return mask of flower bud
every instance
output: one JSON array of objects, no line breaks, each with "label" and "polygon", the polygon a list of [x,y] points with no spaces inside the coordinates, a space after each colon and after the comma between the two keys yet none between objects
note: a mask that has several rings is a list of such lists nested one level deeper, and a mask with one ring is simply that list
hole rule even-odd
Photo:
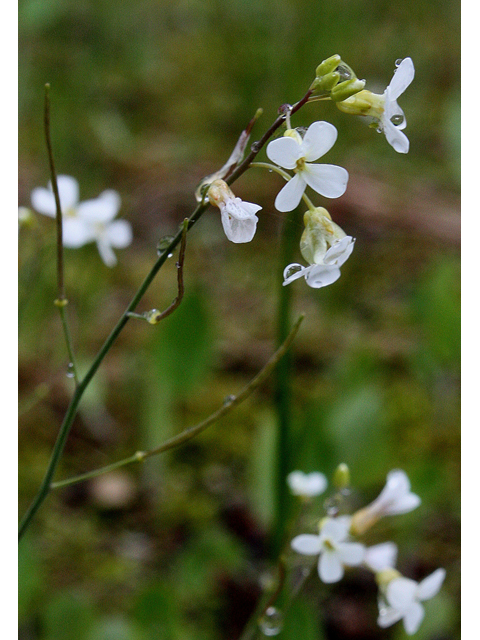
[{"label": "flower bud", "polygon": [[212,205],[219,207],[220,204],[225,204],[228,200],[236,198],[234,194],[231,190],[226,182],[220,179],[215,179],[210,185],[208,189],[207,194],[209,200]]},{"label": "flower bud", "polygon": [[338,240],[344,238],[345,234],[341,228],[332,221],[330,215],[326,209],[322,207],[318,207],[313,210],[308,210],[304,215],[305,230],[302,235],[300,243],[300,250],[306,261],[310,264],[321,264],[328,248]]},{"label": "flower bud", "polygon": [[319,78],[335,70],[341,62],[341,56],[335,54],[322,62],[316,69],[316,77]]},{"label": "flower bud", "polygon": [[344,463],[341,463],[337,468],[334,473],[333,478],[333,483],[336,488],[340,491],[349,487],[350,483],[350,474],[348,466]]},{"label": "flower bud", "polygon": [[331,99],[336,102],[339,102],[349,98],[364,89],[365,84],[365,80],[360,80],[357,78],[347,80],[336,85],[331,91]]},{"label": "flower bud", "polygon": [[375,94],[367,90],[362,90],[350,97],[341,101],[336,101],[337,107],[345,113],[353,115],[371,116],[377,119],[380,119],[384,111],[385,99],[383,95]]},{"label": "flower bud", "polygon": [[319,78],[317,77],[312,84],[313,95],[329,94],[335,85],[339,82],[340,78],[340,74],[336,72],[333,72]]}]

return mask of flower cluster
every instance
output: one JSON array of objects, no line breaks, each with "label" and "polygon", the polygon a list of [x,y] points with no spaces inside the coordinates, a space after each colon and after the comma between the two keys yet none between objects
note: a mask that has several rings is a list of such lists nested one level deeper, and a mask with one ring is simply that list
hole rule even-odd
[{"label": "flower cluster", "polygon": [[[299,554],[318,557],[317,571],[323,583],[335,583],[343,578],[346,567],[363,566],[374,573],[380,590],[378,623],[381,628],[389,626],[402,619],[406,633],[410,635],[416,633],[424,617],[424,609],[421,602],[434,597],[442,586],[446,573],[444,569],[438,569],[419,583],[403,576],[396,570],[397,548],[393,542],[386,542],[368,547],[354,538],[366,531],[381,517],[406,513],[420,505],[421,499],[410,490],[410,481],[403,470],[393,470],[388,474],[385,487],[372,503],[352,515],[330,515],[320,520],[317,534],[308,533],[297,535],[291,541],[291,548]],[[287,478],[291,492],[304,498],[310,498],[325,491],[327,484],[325,477],[319,473],[305,474],[295,470]]]},{"label": "flower cluster", "polygon": [[[114,220],[120,209],[121,201],[119,194],[113,190],[105,190],[95,199],[79,202],[79,186],[77,180],[70,176],[58,175],[57,182],[60,204],[62,213],[63,245],[68,248],[78,248],[91,242],[96,242],[101,258],[107,266],[112,267],[116,265],[117,259],[113,250],[126,247],[132,243],[132,232],[130,224],[124,220]],[[31,199],[33,208],[39,213],[54,218],[56,214],[56,204],[51,182],[47,188],[39,187],[32,190]]]},{"label": "flower cluster", "polygon": [[[345,194],[349,176],[345,168],[336,165],[316,163],[335,145],[338,130],[330,123],[323,121],[313,122],[307,129],[290,127],[290,108],[286,104],[284,110],[286,129],[282,136],[270,142],[266,149],[266,155],[272,163],[256,163],[279,173],[287,181],[275,198],[275,208],[282,213],[294,210],[304,200],[308,208],[304,216],[305,228],[299,248],[309,266],[292,263],[284,269],[284,286],[303,276],[310,287],[319,288],[332,284],[341,276],[340,268],[352,253],[355,240],[334,223],[325,207],[315,207],[305,193],[307,187],[325,198],[337,198]],[[354,72],[337,54],[323,61],[317,68],[315,81],[311,84],[309,100],[330,99],[345,113],[369,116],[385,134],[388,141],[397,152],[408,153],[409,142],[402,130],[406,127],[405,117],[396,100],[414,79],[413,61],[408,57],[399,64],[392,80],[381,96],[364,89],[365,80],[359,80]],[[255,234],[260,206],[244,202],[235,196],[223,179],[242,158],[248,138],[243,132],[232,156],[224,167],[201,182],[195,197],[200,201],[203,188],[211,204],[220,208],[222,224],[228,239],[236,243],[250,242]]]}]

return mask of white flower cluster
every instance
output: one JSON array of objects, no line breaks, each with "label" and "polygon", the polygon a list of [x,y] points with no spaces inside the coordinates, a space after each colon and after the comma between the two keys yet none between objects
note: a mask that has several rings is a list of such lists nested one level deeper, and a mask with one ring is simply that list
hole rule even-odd
[{"label": "white flower cluster", "polygon": [[[403,619],[406,634],[413,635],[417,631],[424,617],[424,609],[421,602],[430,599],[436,595],[442,586],[446,573],[444,569],[438,569],[419,583],[403,576],[395,568],[398,547],[390,541],[368,547],[354,538],[364,532],[381,517],[406,513],[420,505],[421,499],[410,490],[410,481],[403,470],[393,470],[387,476],[386,485],[377,498],[368,506],[354,514],[323,518],[320,522],[317,535],[309,533],[297,535],[291,542],[292,549],[298,553],[309,556],[318,556],[318,574],[323,583],[333,583],[343,579],[345,567],[362,566],[374,572],[380,589],[378,625],[383,628]],[[323,493],[328,485],[324,475],[317,472],[309,474],[294,470],[286,479],[292,494],[308,499]]]},{"label": "white flower cluster", "polygon": [[[95,199],[79,202],[79,185],[75,178],[65,175],[59,175],[57,181],[62,217],[63,245],[68,248],[78,248],[91,242],[96,242],[101,258],[108,267],[116,266],[117,260],[113,249],[126,248],[132,241],[132,232],[130,224],[124,220],[114,220],[120,209],[121,201],[119,194],[113,190],[105,190]],[[52,218],[56,217],[56,204],[51,182],[47,188],[38,187],[33,190],[31,196],[32,206],[37,212]]]},{"label": "white flower cluster", "polygon": [[[348,173],[344,168],[330,164],[319,164],[315,162],[332,148],[337,138],[337,129],[329,122],[319,121],[310,125],[303,135],[299,129],[287,128],[283,136],[270,142],[266,149],[267,156],[275,165],[268,165],[283,176],[287,181],[276,197],[275,206],[279,212],[288,212],[294,210],[303,198],[309,208],[304,217],[305,229],[300,246],[302,255],[309,264],[305,266],[294,262],[284,269],[284,286],[303,276],[310,287],[318,288],[333,284],[340,276],[340,268],[352,253],[355,240],[334,223],[325,208],[314,206],[305,194],[307,186],[317,193],[328,198],[337,198],[344,194],[348,180]],[[316,86],[331,86],[331,97],[342,111],[353,114],[369,116],[385,134],[388,141],[397,152],[408,153],[409,143],[402,130],[407,126],[404,114],[396,100],[414,79],[414,68],[412,60],[408,57],[399,64],[392,80],[381,96],[363,89],[366,81],[348,80],[334,87],[339,77],[335,67],[339,68],[340,56],[333,56],[318,67],[317,72],[323,68],[329,73],[324,77],[317,77]],[[244,202],[234,194],[223,180],[224,173],[213,174],[214,179],[207,192],[210,203],[220,208],[223,226],[228,239],[236,243],[250,242],[255,234],[260,206]],[[291,120],[287,113],[286,119],[288,128]],[[293,171],[293,176],[284,170]],[[338,87],[345,87],[339,92]]]}]

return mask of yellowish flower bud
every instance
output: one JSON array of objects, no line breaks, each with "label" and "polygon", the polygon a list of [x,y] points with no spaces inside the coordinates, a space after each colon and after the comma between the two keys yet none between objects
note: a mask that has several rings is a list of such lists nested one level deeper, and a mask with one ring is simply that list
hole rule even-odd
[{"label": "yellowish flower bud", "polygon": [[225,204],[227,201],[235,198],[234,194],[231,190],[226,182],[220,179],[215,179],[211,184],[208,190],[207,195],[209,200],[211,204],[218,207],[222,204]]},{"label": "yellowish flower bud", "polygon": [[365,80],[360,80],[357,78],[338,83],[331,91],[331,99],[336,102],[343,101],[363,90],[365,85]]},{"label": "yellowish flower bud", "polygon": [[300,241],[300,250],[306,261],[310,264],[320,264],[327,250],[331,246],[338,240],[342,239],[346,235],[341,228],[332,221],[330,215],[326,209],[322,207],[318,207],[313,210],[308,210],[304,215],[305,228]]},{"label": "yellowish flower bud", "polygon": [[384,112],[385,98],[383,95],[375,94],[367,90],[363,90],[350,97],[342,101],[336,103],[338,108],[345,113],[355,115],[370,116],[380,120]]},{"label": "yellowish flower bud", "polygon": [[344,463],[341,463],[337,468],[333,476],[333,483],[335,487],[339,490],[346,489],[350,484],[350,474],[348,466]]}]

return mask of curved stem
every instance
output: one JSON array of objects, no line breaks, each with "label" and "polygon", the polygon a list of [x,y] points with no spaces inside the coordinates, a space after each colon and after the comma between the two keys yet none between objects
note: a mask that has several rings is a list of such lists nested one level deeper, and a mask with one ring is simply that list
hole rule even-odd
[{"label": "curved stem", "polygon": [[223,405],[207,418],[198,424],[188,428],[150,451],[138,451],[131,456],[117,462],[81,475],[51,484],[50,488],[55,489],[71,485],[103,474],[123,466],[136,462],[140,462],[150,457],[154,456],[181,445],[202,432],[232,410],[252,394],[255,389],[263,383],[286,353],[294,339],[305,316],[301,315],[296,322],[285,340],[260,371],[236,396],[228,396]]}]

